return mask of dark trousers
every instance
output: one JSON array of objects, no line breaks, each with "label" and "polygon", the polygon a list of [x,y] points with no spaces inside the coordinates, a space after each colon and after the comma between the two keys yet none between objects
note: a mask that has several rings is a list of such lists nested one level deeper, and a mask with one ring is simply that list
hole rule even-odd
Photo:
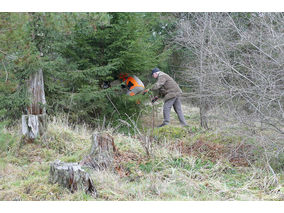
[{"label": "dark trousers", "polygon": [[163,124],[168,124],[170,121],[170,112],[173,105],[174,109],[178,116],[179,120],[182,125],[187,125],[182,111],[180,97],[174,97],[176,98],[172,98],[165,101],[163,108],[163,112],[164,120]]}]

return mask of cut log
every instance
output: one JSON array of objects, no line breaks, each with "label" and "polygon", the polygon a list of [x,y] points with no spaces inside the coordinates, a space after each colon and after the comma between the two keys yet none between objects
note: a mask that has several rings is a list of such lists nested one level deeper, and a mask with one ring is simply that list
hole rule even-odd
[{"label": "cut log", "polygon": [[96,197],[97,196],[97,192],[95,188],[92,180],[88,173],[77,163],[65,163],[58,160],[50,164],[50,170],[49,183],[53,184],[57,183],[62,186],[68,188],[72,193],[78,190],[83,190],[86,194],[90,194],[91,196]]},{"label": "cut log", "polygon": [[94,169],[101,170],[107,168],[114,166],[113,165],[114,156],[116,152],[116,148],[114,142],[114,138],[110,135],[107,133],[94,133],[92,136],[92,145],[91,149],[90,154],[83,159],[80,163],[80,165],[82,165],[90,167]]}]

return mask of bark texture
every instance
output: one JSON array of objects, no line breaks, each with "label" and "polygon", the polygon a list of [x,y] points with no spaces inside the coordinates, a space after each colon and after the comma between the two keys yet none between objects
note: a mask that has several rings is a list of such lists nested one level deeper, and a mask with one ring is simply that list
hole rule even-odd
[{"label": "bark texture", "polygon": [[115,146],[113,137],[107,133],[94,133],[92,136],[92,145],[90,154],[83,159],[80,163],[80,165],[88,166],[89,167],[100,170],[107,168],[114,166],[113,165],[114,156],[116,152],[116,148]]},{"label": "bark texture", "polygon": [[45,131],[46,127],[46,113],[45,104],[46,104],[44,88],[43,74],[41,68],[39,71],[30,76],[30,78],[28,82],[27,81],[28,91],[31,103],[27,108],[27,114],[22,115],[22,134],[24,135],[24,139],[27,141],[32,141],[36,138],[43,135]]},{"label": "bark texture", "polygon": [[44,88],[43,73],[41,68],[39,71],[30,76],[28,83],[28,91],[30,95],[31,103],[29,107],[28,105],[28,114],[37,115],[46,113],[46,110],[44,105],[46,104]]},{"label": "bark texture", "polygon": [[43,115],[22,115],[22,133],[26,139],[30,140],[34,140],[37,137],[43,135],[46,128],[46,121],[47,117],[46,114],[41,114]]}]

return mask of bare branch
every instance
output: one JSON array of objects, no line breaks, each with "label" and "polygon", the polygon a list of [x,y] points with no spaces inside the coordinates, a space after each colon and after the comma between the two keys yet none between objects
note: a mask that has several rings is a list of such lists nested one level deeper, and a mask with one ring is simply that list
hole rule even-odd
[{"label": "bare branch", "polygon": [[5,64],[3,60],[1,60],[2,63],[6,73],[6,77],[5,82],[7,82],[8,78],[8,74]]},{"label": "bare branch", "polygon": [[0,52],[4,54],[5,55],[6,55],[8,54],[0,49]]},{"label": "bare branch", "polygon": [[235,28],[241,37],[245,39],[252,45],[261,52],[265,55],[271,59],[280,66],[281,64],[268,54],[265,52],[251,41],[244,35],[243,35],[236,25],[234,21],[231,16],[227,13],[228,17],[231,19],[232,23],[232,24]]}]

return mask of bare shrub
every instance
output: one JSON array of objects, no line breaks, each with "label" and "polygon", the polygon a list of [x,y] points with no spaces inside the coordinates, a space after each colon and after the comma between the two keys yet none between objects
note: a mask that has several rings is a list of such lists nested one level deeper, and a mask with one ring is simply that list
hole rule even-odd
[{"label": "bare shrub", "polygon": [[[192,85],[192,92],[186,95],[190,99],[200,108],[201,126],[207,127],[208,113],[210,109],[217,108],[219,113],[217,117],[225,124],[230,123],[236,125],[242,130],[242,134],[254,134],[254,140],[261,136],[260,144],[268,150],[273,151],[276,156],[283,147],[284,135],[284,113],[283,109],[284,103],[283,97],[284,91],[284,74],[283,70],[284,60],[284,13],[183,13],[179,14],[178,33],[175,38],[175,43],[179,45],[188,56],[182,65],[183,69],[180,72],[187,83]],[[267,162],[271,158],[267,155]],[[266,148],[270,145],[275,148]]]}]

